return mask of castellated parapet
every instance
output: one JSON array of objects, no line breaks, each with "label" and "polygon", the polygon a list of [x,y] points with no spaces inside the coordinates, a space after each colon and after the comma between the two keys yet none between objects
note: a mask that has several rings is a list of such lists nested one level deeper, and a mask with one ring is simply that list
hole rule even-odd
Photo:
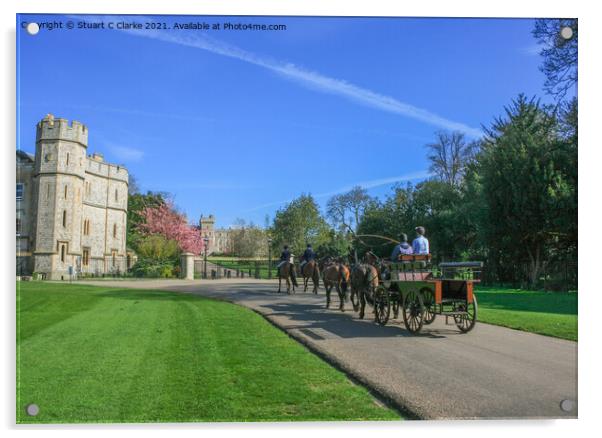
[{"label": "castellated parapet", "polygon": [[126,249],[126,224],[129,174],[125,167],[105,162],[101,154],[88,155],[88,128],[80,122],[57,118],[49,114],[37,124],[36,137],[36,148],[32,175],[29,179],[19,183],[31,186],[32,201],[20,205],[31,205],[30,211],[23,211],[21,216],[30,216],[31,228],[26,232],[29,236],[32,269],[51,279],[67,279],[71,273],[99,274],[125,272],[128,267]]},{"label": "castellated parapet", "polygon": [[52,114],[48,114],[37,124],[36,137],[36,143],[41,140],[54,140],[71,141],[79,143],[86,148],[88,144],[88,130],[86,126],[75,120],[70,123],[67,119],[61,118],[55,119]]}]

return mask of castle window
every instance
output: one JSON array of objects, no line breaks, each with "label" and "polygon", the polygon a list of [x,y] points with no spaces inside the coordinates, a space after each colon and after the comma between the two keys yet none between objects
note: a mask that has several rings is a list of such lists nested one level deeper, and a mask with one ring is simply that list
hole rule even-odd
[{"label": "castle window", "polygon": [[24,185],[23,183],[17,183],[16,186],[16,200],[21,200],[23,199]]},{"label": "castle window", "polygon": [[64,244],[63,243],[60,247],[60,256],[61,262],[65,262],[65,255],[66,249]]},{"label": "castle window", "polygon": [[20,236],[22,229],[22,223],[20,218],[16,218],[16,235],[19,236]]},{"label": "castle window", "polygon": [[118,191],[119,190],[115,189],[115,202],[118,202]]},{"label": "castle window", "polygon": [[64,198],[67,199],[68,191],[68,187],[65,183],[64,190]]},{"label": "castle window", "polygon": [[90,221],[91,220],[88,219],[84,220],[84,231],[83,229],[84,235],[89,235],[90,231]]},{"label": "castle window", "polygon": [[50,193],[51,187],[50,183],[48,183],[47,188],[47,199],[51,198],[50,197]]},{"label": "castle window", "polygon": [[113,237],[116,238],[117,236],[117,225],[118,224],[114,223],[113,228]]},{"label": "castle window", "polygon": [[67,213],[65,209],[63,212],[62,219],[62,223],[63,227],[66,227],[67,221]]},{"label": "castle window", "polygon": [[66,158],[66,164],[68,167],[69,163],[69,159],[70,155],[71,154],[67,153]]},{"label": "castle window", "polygon": [[83,251],[82,260],[83,266],[88,266],[89,264],[89,249],[85,248]]}]

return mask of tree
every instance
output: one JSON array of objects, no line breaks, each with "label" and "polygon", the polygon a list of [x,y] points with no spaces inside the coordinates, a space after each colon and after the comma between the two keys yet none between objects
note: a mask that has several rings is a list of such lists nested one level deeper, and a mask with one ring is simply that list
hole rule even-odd
[{"label": "tree", "polygon": [[521,94],[509,107],[505,108],[506,116],[495,120],[487,135],[479,161],[479,170],[484,197],[488,205],[488,217],[483,226],[486,230],[487,244],[498,265],[527,261],[529,265],[528,281],[532,287],[537,284],[545,257],[558,242],[561,236],[567,237],[567,230],[573,223],[576,230],[576,189],[571,174],[577,169],[570,169],[572,161],[569,157],[571,150],[562,136],[556,115],[546,112],[535,99],[528,100]]},{"label": "tree", "polygon": [[203,249],[203,241],[200,233],[198,229],[188,224],[186,216],[177,212],[172,202],[168,201],[152,207],[145,207],[140,213],[144,221],[137,226],[142,235],[158,234],[164,237],[168,240],[176,240],[181,251],[186,252],[190,252],[197,255],[201,253]]},{"label": "tree", "polygon": [[272,224],[271,231],[273,249],[277,251],[284,245],[288,245],[294,255],[299,255],[304,251],[306,244],[310,243],[316,248],[323,244],[327,243],[330,239],[329,233],[330,229],[327,223],[322,216],[318,207],[311,195],[302,195],[290,203],[284,208],[277,211]]},{"label": "tree", "polygon": [[137,179],[132,173],[129,174],[128,185],[128,195],[131,196],[139,193],[139,187]]},{"label": "tree", "polygon": [[338,226],[345,230],[349,230],[356,231],[362,216],[367,207],[374,203],[374,198],[368,195],[367,190],[357,185],[348,192],[333,196],[327,203],[327,209],[326,213],[328,218],[332,221],[335,226]]},{"label": "tree", "polygon": [[458,187],[463,179],[466,167],[474,157],[478,149],[478,142],[467,142],[463,133],[456,131],[450,133],[443,131],[436,132],[437,142],[426,145],[428,152],[427,157],[431,163],[429,170],[436,175],[437,178],[453,187]]},{"label": "tree", "polygon": [[245,257],[249,258],[254,257],[263,257],[267,256],[267,232],[252,223],[248,224],[242,219],[237,219],[235,227],[231,232],[232,252],[240,257]]},{"label": "tree", "polygon": [[159,262],[177,261],[179,253],[179,249],[178,242],[174,240],[168,240],[163,236],[158,234],[154,234],[148,236],[142,240],[138,248],[137,254],[139,258],[146,259],[150,259]]},{"label": "tree", "polygon": [[[578,19],[536,19],[533,35],[543,47],[540,53],[544,60],[540,69],[546,75],[545,90],[559,100],[563,100],[569,89],[577,84],[578,76]],[[561,35],[561,30],[566,27],[570,28],[572,32],[572,36],[567,39]]]},{"label": "tree", "polygon": [[127,246],[137,251],[138,246],[142,237],[139,231],[139,226],[144,220],[141,213],[145,208],[158,206],[166,202],[168,195],[164,193],[157,193],[148,191],[147,194],[135,193],[128,196],[128,204],[126,232]]}]

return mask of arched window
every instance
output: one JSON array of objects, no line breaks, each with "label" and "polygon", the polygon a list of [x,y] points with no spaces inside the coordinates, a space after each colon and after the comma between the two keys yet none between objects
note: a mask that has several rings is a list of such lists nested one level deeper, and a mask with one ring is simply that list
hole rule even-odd
[{"label": "arched window", "polygon": [[63,212],[62,221],[63,228],[64,227],[66,227],[67,221],[67,213],[65,209]]}]

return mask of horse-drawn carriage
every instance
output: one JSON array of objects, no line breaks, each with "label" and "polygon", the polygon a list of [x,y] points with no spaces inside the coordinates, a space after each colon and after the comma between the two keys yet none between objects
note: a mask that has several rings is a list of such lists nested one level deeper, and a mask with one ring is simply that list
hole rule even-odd
[{"label": "horse-drawn carriage", "polygon": [[[438,315],[446,316],[446,321],[452,317],[456,326],[463,332],[469,332],[477,322],[477,301],[474,291],[474,283],[479,281],[478,277],[482,267],[482,262],[461,262],[441,263],[438,270],[433,269],[430,255],[402,255],[397,262],[380,262],[378,285],[368,292],[368,301],[374,305],[375,321],[382,325],[387,324],[393,312],[393,317],[397,319],[400,309],[406,329],[413,333],[419,332],[425,324],[431,324]],[[354,308],[360,304],[354,302]]]},{"label": "horse-drawn carriage", "polygon": [[451,317],[462,332],[469,332],[474,326],[477,319],[477,301],[474,291],[474,283],[479,281],[477,277],[482,267],[482,262],[440,263],[438,273],[431,268],[431,255],[402,255],[398,261],[383,265],[389,269],[382,269],[380,282],[374,293],[374,308],[376,321],[383,325],[387,323],[393,310],[395,319],[401,309],[404,324],[407,330],[413,333],[419,332],[424,324],[431,324],[438,315],[446,316],[446,320]]}]

